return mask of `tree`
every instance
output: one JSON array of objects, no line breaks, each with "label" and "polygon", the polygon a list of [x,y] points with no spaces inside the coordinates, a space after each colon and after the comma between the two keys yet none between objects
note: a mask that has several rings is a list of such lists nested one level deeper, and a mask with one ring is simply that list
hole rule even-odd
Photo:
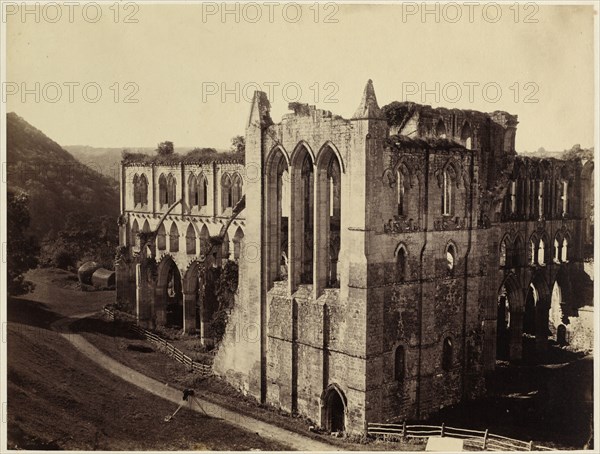
[{"label": "tree", "polygon": [[157,153],[162,156],[166,156],[174,154],[174,146],[173,142],[169,141],[165,141],[158,144],[157,149]]},{"label": "tree", "polygon": [[562,158],[565,159],[584,159],[589,160],[593,159],[594,155],[594,148],[586,149],[582,148],[580,144],[576,144],[569,150],[564,150]]},{"label": "tree", "polygon": [[38,263],[39,246],[35,237],[26,234],[30,224],[30,216],[28,206],[28,196],[25,194],[17,194],[8,190],[7,199],[7,265],[8,293],[12,295],[19,295],[27,293],[33,290],[33,284],[25,280],[23,274],[28,270],[36,267]]},{"label": "tree", "polygon": [[236,153],[244,153],[245,151],[245,137],[240,135],[236,135],[238,136],[234,136],[231,140],[231,144],[230,151]]}]

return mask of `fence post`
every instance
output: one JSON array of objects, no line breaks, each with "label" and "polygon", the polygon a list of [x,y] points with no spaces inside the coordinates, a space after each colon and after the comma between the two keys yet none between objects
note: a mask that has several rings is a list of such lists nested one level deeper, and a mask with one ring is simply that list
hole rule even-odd
[{"label": "fence post", "polygon": [[405,438],[406,438],[406,420],[403,421],[402,430],[402,437]]},{"label": "fence post", "polygon": [[533,441],[530,441],[529,444],[529,451],[532,451],[533,449]]},{"label": "fence post", "polygon": [[487,445],[487,441],[489,430],[490,429],[486,429],[484,435],[483,439],[483,443],[482,450],[486,450]]},{"label": "fence post", "polygon": [[440,436],[443,437],[444,437],[445,425],[443,422],[441,426]]}]

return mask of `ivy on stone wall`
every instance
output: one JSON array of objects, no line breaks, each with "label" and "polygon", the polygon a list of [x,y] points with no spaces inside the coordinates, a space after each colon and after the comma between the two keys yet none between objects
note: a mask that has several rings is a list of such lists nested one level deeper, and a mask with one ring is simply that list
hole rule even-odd
[{"label": "ivy on stone wall", "polygon": [[216,344],[220,343],[223,338],[226,329],[229,316],[234,304],[238,287],[239,273],[239,267],[237,263],[233,261],[227,261],[220,271],[219,275],[215,280],[215,293],[218,303],[218,307],[214,313],[210,323]]}]

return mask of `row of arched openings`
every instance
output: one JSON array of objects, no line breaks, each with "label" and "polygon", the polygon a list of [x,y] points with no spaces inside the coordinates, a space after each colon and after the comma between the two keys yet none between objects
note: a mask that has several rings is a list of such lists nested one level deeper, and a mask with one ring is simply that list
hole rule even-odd
[{"label": "row of arched openings", "polygon": [[[288,265],[292,266],[294,283],[313,283],[313,266],[317,266],[318,288],[339,286],[338,260],[341,242],[340,232],[341,218],[341,184],[342,164],[337,154],[331,146],[325,145],[315,159],[307,146],[301,144],[296,147],[289,160],[279,147],[273,150],[267,159],[266,188],[265,194],[268,223],[268,238],[269,276],[271,281],[283,279],[287,273]],[[288,220],[284,206],[286,193],[291,194]],[[292,225],[292,237],[288,239],[287,226]]]},{"label": "row of arched openings", "polygon": [[[405,164],[400,164],[396,171],[395,179],[396,185],[397,215],[401,218],[418,215],[417,211],[420,209],[418,188],[414,190],[414,176]],[[441,196],[440,211],[443,216],[454,216],[456,209],[456,194],[458,187],[458,173],[454,164],[448,163],[442,170],[439,182],[441,190]],[[388,182],[392,187],[394,179],[393,175],[390,171],[384,178],[384,182]]]},{"label": "row of arched openings", "polygon": [[[519,235],[516,237],[514,242],[511,244],[509,239],[506,235],[500,243],[499,258],[499,263],[501,267],[510,267],[514,268],[523,266],[525,253],[522,247],[523,243]],[[549,254],[549,242],[546,234],[540,236],[533,234],[529,242],[528,256],[530,265],[544,265],[548,262]],[[566,263],[569,259],[569,239],[568,235],[563,235],[559,232],[555,237],[553,244],[552,259],[555,263]]]},{"label": "row of arched openings", "polygon": [[[400,243],[396,248],[395,252],[396,264],[396,282],[402,283],[408,279],[408,252],[407,247],[404,243]],[[451,241],[446,244],[444,252],[445,258],[446,270],[450,275],[454,271],[457,259],[457,249],[455,244]]]},{"label": "row of arched openings", "polygon": [[[399,382],[404,380],[406,373],[406,352],[403,345],[400,345],[395,348],[394,355],[394,379]],[[451,337],[445,337],[442,343],[441,367],[443,371],[448,371],[452,369],[454,358],[454,352],[453,343]]]},{"label": "row of arched openings", "polygon": [[[204,255],[208,254],[210,247],[210,236],[207,226],[203,225],[199,236],[200,244],[198,249],[198,238],[195,227],[190,223],[187,228],[185,236],[185,250],[187,255]],[[180,236],[177,224],[173,222],[170,227],[168,234],[164,223],[161,224],[157,232],[156,241],[156,248],[160,251],[179,252],[180,248]],[[243,230],[239,226],[233,239],[234,245],[234,260],[239,260],[241,252],[241,242],[244,236]],[[227,259],[230,254],[229,237],[226,233],[222,244],[221,255],[223,259]],[[131,231],[132,237],[137,244],[137,236],[139,232],[139,225],[137,220],[133,220]],[[149,224],[145,220],[143,231],[150,232]]]},{"label": "row of arched openings", "polygon": [[503,212],[505,216],[515,215],[534,218],[536,219],[562,217],[566,216],[571,212],[570,201],[570,188],[568,180],[561,178],[557,179],[545,178],[538,174],[537,176],[529,177],[525,175],[521,175],[516,179],[509,181],[508,188],[503,204]]},{"label": "row of arched openings", "polygon": [[[232,174],[224,173],[221,180],[222,206],[222,210],[233,207],[238,203],[242,196],[243,190],[243,184],[241,176],[237,173]],[[208,181],[205,174],[201,173],[197,175],[191,174],[188,179],[188,202],[191,208],[200,208],[206,206],[208,201]],[[159,177],[159,204],[161,207],[170,206],[176,201],[176,194],[177,180],[170,172],[168,175],[162,174]],[[148,183],[147,179],[143,173],[140,177],[136,174],[133,179],[134,193],[134,205],[143,204],[148,204]]]},{"label": "row of arched openings", "polygon": [[[471,126],[469,122],[465,121],[461,127],[459,136],[465,147],[470,150],[472,149],[472,135],[473,137]],[[444,139],[448,137],[448,131],[444,121],[441,117],[437,123],[435,129],[435,135],[440,138]]]}]

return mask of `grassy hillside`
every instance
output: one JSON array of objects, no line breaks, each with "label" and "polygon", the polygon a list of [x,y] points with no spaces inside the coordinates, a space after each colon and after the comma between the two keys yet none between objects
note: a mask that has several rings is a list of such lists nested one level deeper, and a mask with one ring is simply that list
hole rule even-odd
[{"label": "grassy hillside", "polygon": [[[114,227],[114,231],[108,241],[112,243],[112,235],[116,244],[116,219],[119,213],[119,190],[117,181],[107,177],[79,162],[58,144],[14,113],[8,113],[7,118],[7,168],[8,190],[27,193],[29,197],[29,210],[31,218],[30,232],[42,242],[48,244],[60,237],[62,232],[68,230],[73,238],[73,229],[78,231],[84,226],[89,230],[89,225],[102,225],[103,230]],[[83,258],[77,255],[76,260]]]}]

